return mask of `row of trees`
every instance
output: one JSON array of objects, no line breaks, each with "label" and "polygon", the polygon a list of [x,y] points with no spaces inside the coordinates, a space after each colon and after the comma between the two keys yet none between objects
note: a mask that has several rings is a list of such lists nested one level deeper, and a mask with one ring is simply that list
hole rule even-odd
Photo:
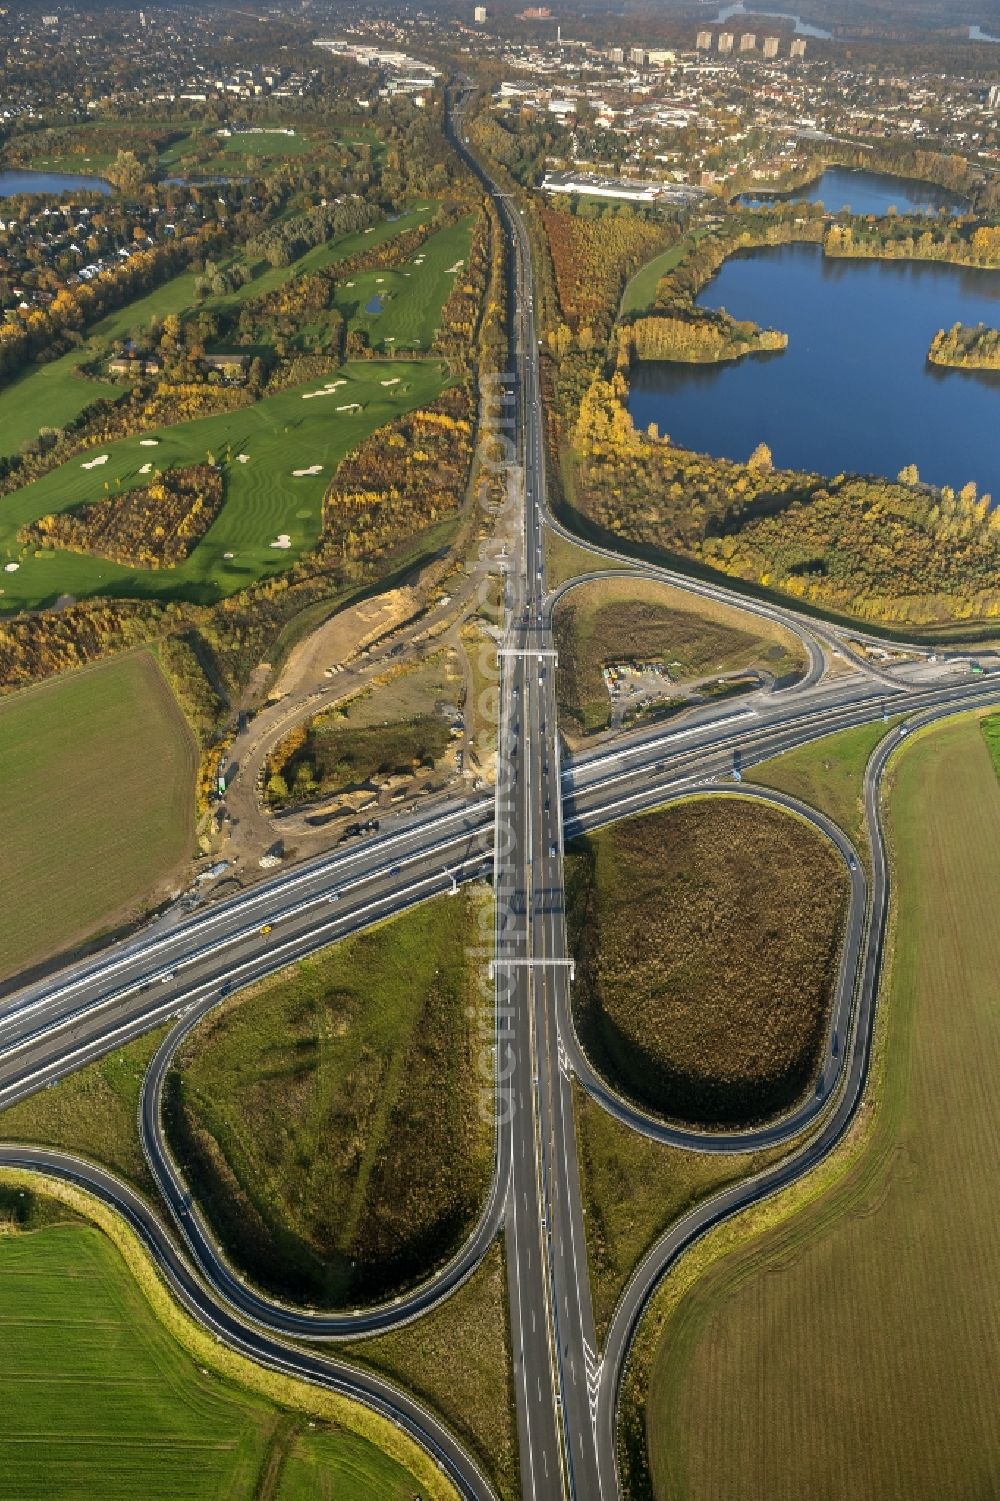
[{"label": "row of trees", "polygon": [[342,203],[317,206],[268,226],[248,241],[246,249],[251,258],[265,259],[274,267],[287,266],[311,249],[337,236],[363,231],[384,217],[374,204],[355,198]]},{"label": "row of trees", "polygon": [[121,264],[100,273],[91,280],[60,290],[47,307],[31,307],[0,324],[0,381],[11,377],[38,355],[50,353],[63,346],[98,318],[140,296],[187,265],[193,256],[220,248],[219,232],[212,226],[205,226],[200,232],[149,249],[137,251]]},{"label": "row of trees", "polygon": [[929,227],[924,217],[909,219],[853,220],[845,224],[836,223],[829,226],[823,240],[824,255],[846,259],[852,257],[903,260],[926,260],[986,268],[1000,267],[1000,227],[958,225],[951,221],[937,221]]}]

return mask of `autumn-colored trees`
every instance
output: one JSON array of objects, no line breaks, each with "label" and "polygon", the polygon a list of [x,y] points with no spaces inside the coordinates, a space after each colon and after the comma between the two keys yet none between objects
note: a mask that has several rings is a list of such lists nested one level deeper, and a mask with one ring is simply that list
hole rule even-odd
[{"label": "autumn-colored trees", "polygon": [[97,554],[129,567],[148,568],[171,567],[183,561],[217,516],[225,497],[222,473],[213,465],[202,464],[158,473],[148,486],[119,491],[97,502],[45,516],[19,530],[19,541],[35,547],[59,547],[82,553]]},{"label": "autumn-colored trees", "polygon": [[970,484],[958,492],[921,486],[915,473],[903,482],[844,475],[831,478],[773,468],[770,452],[761,444],[745,465],[688,451],[637,432],[626,409],[627,386],[622,375],[594,381],[584,397],[574,439],[576,503],[592,522],[631,541],[697,560],[755,585],[774,589],[825,607],[875,621],[917,625],[1000,616],[1000,517]]},{"label": "autumn-colored trees", "polygon": [[686,318],[666,315],[638,318],[627,331],[634,357],[643,360],[661,360],[691,363],[710,363],[739,359],[752,352],[781,350],[787,346],[787,335],[774,330],[765,330],[753,323],[734,320],[725,313],[715,314],[708,312],[700,318]]},{"label": "autumn-colored trees", "polygon": [[642,264],[677,238],[676,227],[661,221],[646,220],[626,208],[606,211],[599,219],[572,214],[567,208],[543,207],[541,215],[553,263],[558,297],[565,330],[553,330],[554,349],[561,354],[574,344],[588,350],[607,340],[626,281]]},{"label": "autumn-colored trees", "polygon": [[939,330],[932,340],[927,356],[931,363],[962,368],[993,370],[1000,370],[1000,332],[983,324],[969,327],[956,323],[949,331]]}]

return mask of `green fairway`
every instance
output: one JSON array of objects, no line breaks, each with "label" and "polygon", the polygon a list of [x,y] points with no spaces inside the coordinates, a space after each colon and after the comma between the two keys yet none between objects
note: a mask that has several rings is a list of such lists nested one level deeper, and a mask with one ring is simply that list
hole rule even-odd
[{"label": "green fairway", "polygon": [[192,847],[195,753],[192,738],[151,654],[142,652],[26,690],[0,704],[0,826],[3,830],[3,857],[0,861],[0,974],[7,974],[50,954],[125,915],[178,867]]},{"label": "green fairway", "polygon": [[251,156],[262,158],[285,158],[305,155],[317,145],[316,140],[296,129],[294,134],[287,135],[284,127],[262,128],[258,131],[241,132],[228,137],[220,137],[223,156],[241,159]]},{"label": "green fairway", "polygon": [[341,943],[245,994],[197,1027],[168,1081],[166,1116],[171,1143],[229,1256],[257,1281],[287,1299],[342,1307],[386,1296],[426,1274],[459,1247],[479,1212],[489,1179],[492,1144],[491,1124],[479,1107],[479,964],[471,960],[489,926],[489,904],[481,891],[467,890],[452,899],[441,897]]},{"label": "green fairway", "polygon": [[715,1264],[680,1302],[663,1327],[649,1390],[647,1433],[655,1495],[661,1501],[782,1501],[849,1496],[855,1501],[937,1501],[995,1496],[1000,1467],[996,1398],[1000,1385],[1000,1245],[996,1233],[1000,1164],[996,1148],[996,1080],[1000,1063],[1000,919],[995,895],[1000,881],[1000,788],[978,722],[967,717],[913,738],[899,757],[889,800],[895,916],[874,1084],[874,1114],[864,1146],[842,1177],[788,1220]]},{"label": "green fairway", "polygon": [[467,273],[472,219],[468,217],[432,235],[421,245],[410,262],[398,267],[365,272],[337,286],[336,303],[351,328],[364,330],[372,348],[382,351],[428,349],[438,326],[442,309],[457,276]]},{"label": "green fairway", "polygon": [[[265,1494],[282,1498],[335,1497],[337,1501],[408,1501],[420,1491],[416,1477],[364,1438],[342,1430],[307,1428],[304,1417],[288,1413],[202,1367],[158,1323],[115,1248],[98,1229],[76,1223],[0,1237],[0,1450],[3,1454],[2,1493],[12,1499],[94,1497],[112,1501],[250,1501]],[[262,1488],[275,1475],[278,1487]]]},{"label": "green fairway", "polygon": [[60,430],[76,418],[83,409],[97,400],[119,396],[128,389],[126,384],[88,380],[78,373],[78,367],[88,357],[85,352],[75,350],[49,363],[25,372],[0,390],[0,458],[16,454],[25,442],[35,438],[43,426]]},{"label": "green fairway", "polygon": [[0,390],[0,457],[16,453],[24,441],[35,437],[42,426],[61,428],[95,400],[123,393],[126,385],[86,380],[78,374],[78,366],[93,357],[97,348],[110,348],[111,343],[147,328],[153,320],[172,315],[184,316],[199,307],[217,314],[239,306],[243,301],[275,290],[295,275],[316,270],[372,248],[426,221],[438,208],[435,202],[424,203],[393,220],[385,219],[366,231],[337,238],[314,248],[286,267],[272,267],[265,261],[233,255],[219,259],[223,270],[239,261],[252,267],[252,279],[230,294],[207,296],[199,305],[195,293],[195,272],[182,272],[147,293],[105,316],[87,330],[87,344],[24,374]]},{"label": "green fairway", "polygon": [[[441,362],[393,363],[354,362],[336,374],[337,388],[322,395],[326,382],[318,380],[262,400],[254,406],[145,433],[157,446],[145,446],[138,435],[87,452],[5,499],[0,524],[0,564],[17,563],[17,571],[4,573],[0,609],[12,611],[49,605],[60,595],[171,598],[210,603],[262,577],[282,571],[315,545],[321,530],[323,498],[341,458],[374,430],[398,415],[436,397],[448,373]],[[102,499],[110,489],[147,484],[143,466],[165,468],[206,461],[209,454],[225,471],[226,501],[219,516],[185,561],[170,569],[135,570],[92,556],[61,550],[33,550],[17,540],[18,527],[51,512]],[[106,454],[107,462],[88,471],[83,465]],[[295,476],[294,470],[316,467],[319,472]]]}]

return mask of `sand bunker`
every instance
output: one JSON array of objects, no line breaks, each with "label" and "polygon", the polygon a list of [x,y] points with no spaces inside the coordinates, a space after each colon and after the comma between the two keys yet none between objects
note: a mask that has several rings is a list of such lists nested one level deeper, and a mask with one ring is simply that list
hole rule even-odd
[{"label": "sand bunker", "polygon": [[13,573],[19,570],[20,565],[15,562],[9,562],[4,567],[4,571],[7,573]]},{"label": "sand bunker", "polygon": [[398,384],[401,378],[395,376],[394,378],[383,380],[379,383],[384,387],[392,387]]},{"label": "sand bunker", "polygon": [[291,545],[291,540],[290,535],[286,533],[281,533],[275,540],[271,542],[270,547],[276,549],[287,550]]},{"label": "sand bunker", "polygon": [[94,458],[90,461],[82,463],[81,467],[86,470],[90,470],[105,465],[109,460],[110,455],[104,454]]},{"label": "sand bunker", "polygon": [[313,476],[322,472],[323,466],[320,464],[315,464],[309,467],[292,470],[293,477],[300,477]]},{"label": "sand bunker", "polygon": [[223,553],[223,559],[228,561],[233,559],[235,555],[231,552],[228,551]]},{"label": "sand bunker", "polygon": [[344,405],[336,406],[336,412],[344,412],[357,410],[361,410],[361,404],[358,402],[354,402]]},{"label": "sand bunker", "polygon": [[153,439],[144,439],[139,441],[139,446],[149,447],[150,446],[159,446],[159,440]]},{"label": "sand bunker", "polygon": [[461,270],[465,263],[463,259],[460,259],[453,265],[447,269],[447,274],[454,274]]},{"label": "sand bunker", "polygon": [[322,388],[312,392],[304,393],[302,399],[306,400],[333,394],[338,389],[347,384],[346,378],[339,379],[326,382]]},{"label": "sand bunker", "polygon": [[147,463],[139,467],[139,474],[146,476],[151,472],[153,467],[151,463]]},{"label": "sand bunker", "polygon": [[249,455],[244,453],[240,453],[235,456],[237,462],[241,464],[245,464],[249,462]]}]

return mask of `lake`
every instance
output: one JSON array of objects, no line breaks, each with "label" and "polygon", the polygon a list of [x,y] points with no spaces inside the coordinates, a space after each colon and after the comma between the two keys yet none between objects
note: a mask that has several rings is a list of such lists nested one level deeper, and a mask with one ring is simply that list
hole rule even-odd
[{"label": "lake", "polygon": [[794,21],[794,32],[800,36],[824,40],[832,39],[832,33],[802,20],[800,16],[784,11],[759,8],[738,3],[723,6],[713,20],[717,23],[725,23],[733,19],[769,18],[784,21]]},{"label": "lake", "polygon": [[748,253],[727,261],[698,302],[788,333],[787,350],[714,367],[651,362],[634,368],[629,407],[637,427],[653,422],[681,446],[745,461],[760,440],[770,447],[777,465],[833,475],[842,471],[894,475],[906,464],[916,462],[923,480],[958,487],[971,479],[1000,501],[1000,375],[931,368],[925,357],[934,332],[955,323],[1000,325],[1000,273],[929,264],[829,260],[817,246],[799,245]]},{"label": "lake", "polygon": [[41,194],[60,195],[68,193],[94,192],[109,196],[112,190],[110,183],[100,178],[74,174],[54,173],[16,169],[0,169],[0,199],[21,194]]},{"label": "lake", "polygon": [[865,170],[834,167],[828,169],[815,181],[786,194],[745,194],[738,201],[752,207],[760,207],[782,201],[822,203],[829,212],[836,213],[845,207],[854,214],[883,216],[893,207],[901,213],[935,214],[942,209],[958,213],[967,205],[959,196],[929,183]]}]

